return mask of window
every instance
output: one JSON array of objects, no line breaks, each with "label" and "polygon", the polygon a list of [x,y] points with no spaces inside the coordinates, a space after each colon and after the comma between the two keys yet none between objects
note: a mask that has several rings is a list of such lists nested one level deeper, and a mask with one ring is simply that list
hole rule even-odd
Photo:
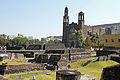
[{"label": "window", "polygon": [[118,39],[118,42],[120,42],[120,39]]},{"label": "window", "polygon": [[110,40],[113,42],[114,42],[114,39]]},{"label": "window", "polygon": [[106,44],[108,42],[107,38],[106,40]]}]

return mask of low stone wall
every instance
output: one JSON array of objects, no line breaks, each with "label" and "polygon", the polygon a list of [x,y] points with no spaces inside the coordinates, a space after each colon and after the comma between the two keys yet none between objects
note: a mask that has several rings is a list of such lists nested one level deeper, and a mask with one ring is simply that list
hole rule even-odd
[{"label": "low stone wall", "polygon": [[111,59],[106,56],[99,56],[97,60],[98,61],[106,61]]},{"label": "low stone wall", "polygon": [[9,55],[3,59],[13,59],[24,58],[24,54],[18,53],[6,53]]},{"label": "low stone wall", "polygon": [[77,71],[65,70],[60,70],[56,72],[56,80],[97,80],[97,78],[93,76],[85,74],[81,74],[81,73]]},{"label": "low stone wall", "polygon": [[73,61],[77,61],[81,59],[90,58],[91,56],[91,54],[90,53],[82,52],[83,53],[75,54],[70,54],[70,61],[75,62]]},{"label": "low stone wall", "polygon": [[120,80],[120,65],[114,65],[116,66],[112,66],[104,68],[103,69],[101,77],[101,80]]},{"label": "low stone wall", "polygon": [[38,63],[47,63],[48,61],[48,55],[41,54],[37,54],[36,56],[35,54],[35,61]]},{"label": "low stone wall", "polygon": [[56,50],[50,50],[52,49],[48,50],[47,51],[46,49],[44,54],[36,54],[35,57],[35,61],[38,63],[46,63],[50,65],[52,65],[57,64],[54,66],[58,66],[59,69],[67,69],[68,65],[67,66],[68,62],[75,62],[81,59],[90,58],[91,57],[91,53],[89,51],[87,52],[86,53],[85,49],[80,49],[76,48],[78,49],[71,48],[73,49],[69,49],[63,50],[64,49],[58,50],[60,49]]},{"label": "low stone wall", "polygon": [[57,71],[56,74],[56,80],[80,80],[81,76],[81,73],[77,71],[64,70],[59,70],[61,71]]},{"label": "low stone wall", "polygon": [[23,65],[5,65],[7,66],[0,65],[0,74],[4,75],[5,74],[10,74],[24,72],[28,72],[33,71],[44,70],[45,69],[45,65],[43,64],[25,64]]},{"label": "low stone wall", "polygon": [[83,48],[71,48],[70,51],[70,53],[74,53],[85,52],[85,49]]},{"label": "low stone wall", "polygon": [[28,50],[38,50],[42,49],[42,45],[40,44],[33,44],[31,45],[27,45],[29,46],[25,49]]},{"label": "low stone wall", "polygon": [[111,60],[117,61],[116,62],[120,63],[120,57],[114,56],[113,57],[112,55]]},{"label": "low stone wall", "polygon": [[45,54],[64,54],[65,52],[65,50],[47,50],[46,49]]},{"label": "low stone wall", "polygon": [[83,74],[82,73],[81,78],[80,80],[97,80],[97,78],[93,76],[85,74]]},{"label": "low stone wall", "polygon": [[0,76],[0,80],[11,80],[4,77],[5,76]]},{"label": "low stone wall", "polygon": [[102,50],[103,51],[99,50],[97,51],[96,52],[96,56],[106,56],[112,54],[116,54],[116,51],[112,51]]},{"label": "low stone wall", "polygon": [[12,46],[12,47],[7,46],[7,50],[24,50],[24,47],[22,46],[14,46],[16,47]]},{"label": "low stone wall", "polygon": [[119,62],[120,62],[120,58],[119,55],[115,54],[112,54],[104,56],[99,56],[97,60],[98,61],[102,61],[113,60]]},{"label": "low stone wall", "polygon": [[60,60],[58,63],[57,61],[58,70],[67,70],[68,68],[68,62],[70,61],[64,59]]},{"label": "low stone wall", "polygon": [[46,45],[42,45],[44,46],[44,50],[65,50],[66,49],[64,44],[44,44]]},{"label": "low stone wall", "polygon": [[29,58],[34,58],[34,52],[30,52],[32,53],[26,53],[25,52],[24,57]]}]

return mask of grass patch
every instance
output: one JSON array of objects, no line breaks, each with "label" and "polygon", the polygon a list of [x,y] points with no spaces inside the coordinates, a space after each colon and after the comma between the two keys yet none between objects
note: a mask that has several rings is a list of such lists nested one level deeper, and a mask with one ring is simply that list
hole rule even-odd
[{"label": "grass patch", "polygon": [[[17,62],[15,61],[21,60],[23,59],[8,59],[3,61],[7,62],[7,65],[14,65],[27,64],[33,64],[33,63],[21,62]],[[2,64],[2,60],[0,63],[1,64]]]},{"label": "grass patch", "polygon": [[96,57],[88,59],[86,59],[81,61],[75,62],[70,64],[70,68],[80,67],[81,66],[90,60],[96,59],[95,60],[98,58]]},{"label": "grass patch", "polygon": [[[43,74],[39,75],[35,75],[36,79],[37,80],[56,80],[56,73],[54,72],[49,75]],[[30,77],[23,77],[20,79],[27,80],[33,80],[33,76],[28,76]]]},{"label": "grass patch", "polygon": [[21,73],[9,74],[5,75],[5,77],[10,78],[8,79],[15,80],[10,77],[19,76],[30,74],[33,74],[45,72],[49,72],[49,70],[44,70],[42,71],[37,71],[25,72]]},{"label": "grass patch", "polygon": [[[107,61],[96,61],[97,57],[93,57],[95,58],[88,59],[81,61],[75,62],[70,64],[71,68],[78,67],[79,67],[88,61],[94,59],[94,61],[93,61],[86,66],[81,68],[76,69],[72,69],[75,70],[79,71],[83,74],[86,74],[91,75],[97,77],[97,80],[100,80],[103,68],[105,67],[112,66],[118,64],[120,64],[116,62],[111,60]],[[36,80],[56,80],[56,73],[54,72],[49,75],[44,74],[36,75],[34,76],[36,76]],[[15,80],[10,78],[13,76],[19,76],[29,74],[34,74],[44,72],[48,72],[48,70],[45,70],[41,71],[35,71],[20,73],[6,75],[4,76],[12,80]],[[15,64],[13,65],[17,64],[15,65],[19,64],[23,64],[25,63],[20,63],[16,62],[16,60],[9,61],[8,59],[8,64]],[[29,76],[27,77],[22,77],[23,80],[33,80],[33,76]]]},{"label": "grass patch", "polygon": [[[110,60],[111,61],[98,61],[100,62],[96,61],[92,61],[91,63],[84,67],[76,69],[72,69],[75,70],[79,71],[83,74],[86,74],[94,76],[98,77],[97,78],[97,80],[100,80],[102,71],[104,67],[106,67],[118,64],[120,64],[114,61]],[[36,75],[34,76],[36,76],[36,80],[56,80],[56,73],[54,72],[49,75],[44,74]],[[23,80],[32,80],[33,78],[33,76],[30,76],[26,77],[22,77]],[[82,61],[79,61],[80,65],[81,63],[80,62]]]},{"label": "grass patch", "polygon": [[97,78],[97,80],[100,80],[103,68],[106,67],[118,64],[120,64],[114,61],[110,60],[111,61],[98,61],[100,62],[96,61],[98,62],[92,61],[91,63],[84,67],[77,69],[75,69],[79,71],[83,74],[86,74],[94,76],[98,77]]}]

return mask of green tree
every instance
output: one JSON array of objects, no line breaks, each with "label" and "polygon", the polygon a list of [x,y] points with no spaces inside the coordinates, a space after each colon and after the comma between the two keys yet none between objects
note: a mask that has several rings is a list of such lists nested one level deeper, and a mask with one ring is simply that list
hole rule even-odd
[{"label": "green tree", "polygon": [[54,43],[54,41],[53,40],[49,40],[48,43]]},{"label": "green tree", "polygon": [[47,40],[45,38],[41,38],[41,41],[39,42],[43,43],[47,43]]},{"label": "green tree", "polygon": [[15,37],[12,41],[13,46],[14,45],[18,45],[17,46],[19,45],[28,44],[29,42],[28,38],[24,37]]},{"label": "green tree", "polygon": [[92,47],[98,46],[97,45],[97,43],[98,35],[95,34],[91,32],[90,35],[91,39],[90,39],[92,43]]},{"label": "green tree", "polygon": [[55,39],[54,42],[54,43],[58,44],[56,43],[61,43],[63,42],[57,39]]},{"label": "green tree", "polygon": [[92,47],[96,47],[101,48],[105,45],[102,43],[102,39],[101,41],[97,34],[91,33],[90,34],[91,39],[90,39],[92,43]]},{"label": "green tree", "polygon": [[0,46],[5,46],[7,42],[8,41],[4,38],[0,38]]},{"label": "green tree", "polygon": [[39,44],[40,42],[40,40],[38,39],[33,39],[33,43],[35,44]]},{"label": "green tree", "polygon": [[34,42],[33,38],[32,40],[29,40],[29,44],[33,44]]},{"label": "green tree", "polygon": [[6,35],[4,34],[0,34],[0,38],[2,38],[6,39]]},{"label": "green tree", "polygon": [[74,34],[73,32],[72,35],[72,36],[76,38],[77,40],[77,45],[78,47],[82,47],[84,43],[84,39],[83,32],[82,30],[75,30]]},{"label": "green tree", "polygon": [[98,47],[99,49],[103,47],[104,47],[104,45],[102,41],[102,40],[99,39],[98,42]]}]

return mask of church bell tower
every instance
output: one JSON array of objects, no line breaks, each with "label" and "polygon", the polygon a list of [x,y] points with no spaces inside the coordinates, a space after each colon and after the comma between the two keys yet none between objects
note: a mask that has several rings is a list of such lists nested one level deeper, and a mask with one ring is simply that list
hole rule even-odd
[{"label": "church bell tower", "polygon": [[66,43],[67,39],[67,27],[69,26],[69,22],[68,9],[69,8],[65,7],[63,19],[63,35],[62,42],[65,43]]},{"label": "church bell tower", "polygon": [[82,12],[78,13],[78,24],[81,30],[82,28],[83,30],[84,22],[84,13],[81,11]]},{"label": "church bell tower", "polygon": [[68,8],[66,6],[65,9],[63,19],[63,26],[69,26],[69,19],[68,12]]}]

